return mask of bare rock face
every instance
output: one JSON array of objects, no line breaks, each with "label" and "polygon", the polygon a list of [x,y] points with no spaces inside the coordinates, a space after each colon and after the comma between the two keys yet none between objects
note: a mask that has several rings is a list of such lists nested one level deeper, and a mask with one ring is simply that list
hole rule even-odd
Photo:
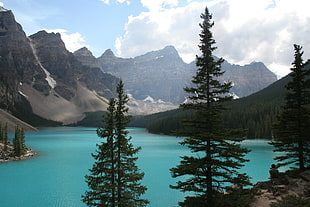
[{"label": "bare rock face", "polygon": [[[81,60],[81,55],[83,60],[88,59],[95,59],[86,48],[79,50],[75,55],[67,50],[59,34],[52,33],[48,33],[44,31],[39,32],[30,36],[33,41],[39,59],[44,67],[57,82],[54,89],[57,93],[69,101],[76,95],[77,85],[77,81],[82,82],[91,90],[95,90],[100,95],[107,98],[113,97],[115,94],[115,90],[118,80],[118,79],[109,74],[104,73],[100,67],[93,67],[84,63]],[[77,57],[80,57],[79,61]]]},{"label": "bare rock face", "polygon": [[98,68],[102,71],[104,71],[98,60],[94,57],[92,53],[85,47],[82,48],[78,50],[73,53],[76,59],[80,61],[83,65],[88,66],[92,68]]},{"label": "bare rock face", "polygon": [[60,34],[50,33],[45,32],[47,31],[42,31],[30,36],[30,37],[33,42],[34,47],[39,60],[44,68],[50,73],[51,77],[56,80],[56,84],[54,90],[60,95],[66,99],[70,100],[74,97],[76,89],[76,76],[77,74],[75,66],[76,62],[72,54],[66,50],[65,45],[61,39]]},{"label": "bare rock face", "polygon": [[45,78],[45,75],[37,61],[34,54],[29,40],[22,29],[21,25],[16,22],[13,13],[10,11],[2,8],[0,12],[0,95],[2,108],[9,108],[9,105],[14,105],[14,101],[18,98],[19,85],[26,84],[32,85],[36,89],[48,95],[50,88]]},{"label": "bare rock face", "polygon": [[41,31],[27,38],[21,26],[15,20],[13,13],[7,9],[0,8],[0,108],[10,111],[13,111],[15,103],[21,100],[28,101],[34,113],[45,118],[69,123],[73,122],[82,117],[84,112],[96,110],[106,110],[106,99],[116,96],[116,86],[119,80],[110,74],[104,73],[101,68],[83,65],[73,54],[67,50],[64,43],[61,39],[60,34],[50,33]]},{"label": "bare rock face", "polygon": [[[183,88],[191,84],[191,80],[197,70],[195,62],[188,64],[184,63],[176,50],[173,46],[168,46],[160,50],[150,52],[134,58],[120,58],[115,56],[111,50],[106,50],[98,59],[105,71],[110,73],[115,76],[122,78],[129,93],[133,95],[133,97],[139,100],[143,100],[147,97],[151,97],[156,100],[160,100],[176,104],[182,103],[187,95],[184,91]],[[235,94],[238,97],[243,97],[256,92],[266,87],[277,80],[276,75],[269,70],[263,63],[256,62],[243,66],[237,65],[233,65],[225,61],[222,65],[222,71],[226,71],[220,79],[222,81],[232,81],[233,86],[230,92]]]},{"label": "bare rock face", "polygon": [[243,66],[237,65],[232,65],[226,61],[222,64],[222,68],[225,72],[221,79],[224,81],[233,81],[233,86],[231,92],[235,93],[238,97],[244,97],[252,94],[266,87],[277,80],[276,75],[272,72],[261,62],[253,62],[249,64]]},{"label": "bare rock face", "polygon": [[134,58],[123,58],[115,57],[111,50],[106,50],[101,57],[98,58],[105,71],[110,73],[115,76],[122,78],[125,84],[125,87],[128,91],[135,99],[142,100],[148,97],[151,97],[156,100],[161,100],[170,103],[179,103],[184,101],[185,95],[183,89],[190,80],[191,72],[189,69],[188,64],[184,63],[173,46],[168,46],[161,50],[153,51]]}]

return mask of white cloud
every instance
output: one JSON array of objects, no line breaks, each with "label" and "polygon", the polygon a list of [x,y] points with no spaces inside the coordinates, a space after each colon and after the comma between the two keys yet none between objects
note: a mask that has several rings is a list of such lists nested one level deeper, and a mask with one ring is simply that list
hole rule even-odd
[{"label": "white cloud", "polygon": [[0,2],[0,6],[3,7],[4,7],[4,6],[3,2]]},{"label": "white cloud", "polygon": [[[128,6],[130,3],[130,1],[128,0],[116,0],[116,2],[121,3],[127,3]],[[100,0],[106,4],[110,4],[110,0]]]},{"label": "white cloud", "polygon": [[184,60],[188,62],[194,59],[195,55],[199,53],[198,46],[200,29],[198,25],[201,21],[199,17],[204,11],[205,6],[208,5],[209,10],[213,15],[214,24],[213,33],[218,48],[214,54],[218,56],[223,57],[232,63],[239,64],[245,64],[255,61],[262,61],[272,70],[282,76],[289,72],[290,65],[293,59],[293,44],[299,44],[303,46],[305,52],[304,59],[310,58],[310,27],[310,14],[307,8],[310,8],[310,1],[306,0],[298,0],[294,1],[288,0],[212,0],[205,2],[201,2],[197,0],[187,0],[186,6],[179,7],[181,0],[158,0],[154,1],[146,0],[141,0],[142,5],[149,10],[137,16],[130,16],[126,25],[124,34],[116,39],[115,46],[119,55],[125,57],[133,57],[142,54],[151,50],[161,49],[167,45],[174,45],[177,49]]},{"label": "white cloud", "polygon": [[178,6],[179,2],[179,0],[158,0],[154,1],[148,0],[141,0],[141,4],[145,7],[149,9],[151,11],[159,11],[163,9],[168,7],[169,8]]},{"label": "white cloud", "polygon": [[206,3],[196,3],[190,3],[187,7],[172,8],[170,9],[162,9],[156,10],[156,6],[152,4],[153,11],[142,13],[138,16],[128,18],[128,21],[125,27],[126,33],[122,36],[117,38],[115,46],[119,55],[125,57],[131,57],[142,54],[151,50],[160,49],[168,45],[174,45],[185,60],[186,61],[190,61],[194,59],[195,55],[198,51],[197,45],[199,40],[198,34],[199,32],[199,27],[198,25],[201,9],[205,7]]},{"label": "white cloud", "polygon": [[69,34],[67,30],[63,29],[53,29],[51,30],[47,29],[43,29],[46,31],[50,33],[52,32],[56,33],[60,33],[61,37],[61,38],[65,44],[66,48],[71,52],[73,52],[83,47],[85,47],[89,48],[89,46],[85,44],[86,41],[84,37],[79,33],[73,33]]},{"label": "white cloud", "polygon": [[110,0],[100,0],[106,4],[110,4]]},{"label": "white cloud", "polygon": [[117,2],[122,3],[127,3],[128,6],[130,3],[130,1],[128,0],[117,0]]}]

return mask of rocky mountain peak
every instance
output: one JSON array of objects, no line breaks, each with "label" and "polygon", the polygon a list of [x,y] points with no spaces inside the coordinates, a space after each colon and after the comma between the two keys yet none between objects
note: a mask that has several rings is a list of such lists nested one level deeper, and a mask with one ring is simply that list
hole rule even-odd
[{"label": "rocky mountain peak", "polygon": [[0,85],[8,85],[11,91],[12,96],[16,96],[13,94],[18,94],[18,91],[21,84],[30,84],[34,88],[39,91],[44,93],[48,93],[49,89],[48,83],[45,79],[45,74],[36,60],[35,55],[30,43],[31,42],[24,32],[20,24],[17,23],[13,14],[10,10],[2,9],[1,8],[0,17],[0,73],[1,81]]},{"label": "rocky mountain peak", "polygon": [[64,42],[62,41],[60,33],[49,33],[44,30],[38,32],[37,33],[30,36],[31,39],[35,41],[36,44],[42,44],[44,47],[49,48],[52,50],[58,49],[56,50],[61,51],[65,51],[67,52]]},{"label": "rocky mountain peak", "polygon": [[1,6],[0,7],[0,12],[4,12],[8,11],[8,10]]},{"label": "rocky mountain peak", "polygon": [[160,51],[166,54],[171,54],[179,56],[178,52],[174,46],[170,45],[167,46]]},{"label": "rocky mountain peak", "polygon": [[99,58],[114,58],[115,56],[112,50],[111,49],[107,49]]},{"label": "rocky mountain peak", "polygon": [[161,61],[161,62],[166,60],[175,61],[182,61],[177,51],[174,46],[166,46],[166,47],[160,50],[154,51],[149,52],[143,55],[135,57],[135,60],[138,61],[150,61],[148,60],[155,61]]},{"label": "rocky mountain peak", "polygon": [[103,69],[98,60],[94,57],[92,53],[88,48],[84,47],[78,50],[73,53],[76,59],[80,61],[83,65],[88,66],[94,68],[99,68],[102,72],[103,70]]},{"label": "rocky mountain peak", "polygon": [[83,56],[93,56],[92,52],[87,48],[85,47],[83,47],[78,50],[73,53],[76,54]]}]

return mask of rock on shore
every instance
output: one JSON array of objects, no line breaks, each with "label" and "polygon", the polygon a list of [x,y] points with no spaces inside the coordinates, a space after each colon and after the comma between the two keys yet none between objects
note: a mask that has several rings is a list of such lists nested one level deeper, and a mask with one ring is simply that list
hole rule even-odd
[{"label": "rock on shore", "polygon": [[255,196],[256,200],[249,207],[270,207],[271,203],[276,202],[283,197],[291,195],[294,196],[305,199],[310,199],[310,170],[307,170],[299,173],[289,174],[290,173],[281,174],[278,178],[268,181],[263,182],[259,182],[254,186],[258,191],[257,195]]},{"label": "rock on shore", "polygon": [[4,144],[2,143],[0,143],[0,163],[3,162],[7,162],[12,161],[23,160],[34,156],[38,153],[35,153],[32,149],[26,148],[25,150],[25,154],[20,156],[15,156],[14,153],[14,149],[12,144],[10,143],[8,143],[7,148],[7,150],[4,150]]}]

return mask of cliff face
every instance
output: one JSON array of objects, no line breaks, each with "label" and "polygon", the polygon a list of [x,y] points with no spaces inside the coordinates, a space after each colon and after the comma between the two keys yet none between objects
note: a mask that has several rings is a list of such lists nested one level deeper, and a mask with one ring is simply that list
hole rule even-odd
[{"label": "cliff face", "polygon": [[51,84],[51,87],[61,96],[67,100],[71,100],[75,96],[77,84],[75,80],[76,80],[78,73],[77,65],[71,53],[67,51],[63,42],[61,39],[60,34],[48,33],[44,31],[39,32],[30,36],[35,53],[39,61],[45,69],[50,75],[49,79],[53,79],[54,84]]},{"label": "cliff face", "polygon": [[236,65],[231,64],[226,61],[222,64],[223,71],[226,71],[222,77],[222,81],[233,81],[233,86],[231,91],[239,97],[244,97],[252,94],[266,87],[277,80],[276,75],[272,72],[261,62],[253,62],[244,66]]},{"label": "cliff face", "polygon": [[155,100],[160,100],[172,103],[179,103],[184,101],[185,96],[183,90],[190,78],[190,73],[188,65],[182,61],[182,60],[173,46],[167,46],[162,50],[150,52],[144,55],[133,58],[127,58],[129,59],[115,57],[112,51],[108,50],[100,57],[98,58],[104,70],[117,77],[122,78],[125,84],[125,87],[132,96],[140,101],[150,96]]},{"label": "cliff face", "polygon": [[23,31],[21,26],[16,22],[13,14],[11,11],[3,10],[0,13],[0,90],[1,102],[2,108],[8,109],[18,98],[18,93],[20,85],[24,84],[28,84],[43,93],[48,93],[49,89],[48,82],[44,79],[45,75],[35,58],[29,40]]},{"label": "cliff face", "polygon": [[12,12],[1,8],[0,15],[0,98],[1,108],[12,111],[16,102],[21,101],[22,95],[30,103],[34,113],[48,119],[70,123],[83,118],[84,112],[101,110],[105,110],[107,105],[107,99],[116,95],[115,89],[119,79],[109,74],[103,73],[101,69],[84,65],[71,53],[65,49],[65,45],[61,39],[60,34],[50,33],[42,31],[28,37],[24,33],[21,26],[16,22]]}]

